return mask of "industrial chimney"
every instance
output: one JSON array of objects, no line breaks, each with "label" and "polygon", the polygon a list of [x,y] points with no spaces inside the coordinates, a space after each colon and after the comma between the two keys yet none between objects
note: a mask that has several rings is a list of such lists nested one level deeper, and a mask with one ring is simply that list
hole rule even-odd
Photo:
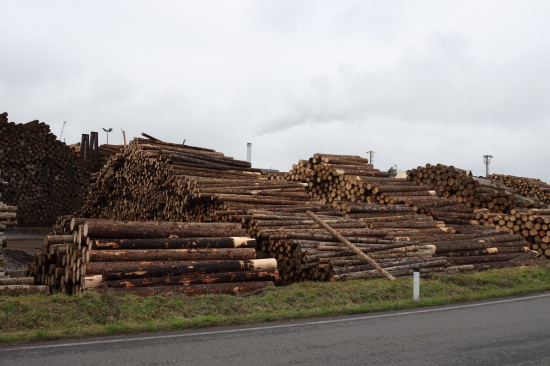
[{"label": "industrial chimney", "polygon": [[247,162],[251,164],[251,151],[252,145],[251,143],[247,143]]}]

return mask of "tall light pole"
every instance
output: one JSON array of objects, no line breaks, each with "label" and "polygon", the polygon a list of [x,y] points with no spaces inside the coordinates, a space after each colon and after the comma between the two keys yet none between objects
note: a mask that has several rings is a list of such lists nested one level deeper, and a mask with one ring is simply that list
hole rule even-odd
[{"label": "tall light pole", "polygon": [[372,151],[368,151],[365,153],[369,154],[370,158],[369,156],[369,163],[372,164],[373,164],[373,157],[375,153],[375,152],[371,150]]},{"label": "tall light pole", "polygon": [[483,155],[485,166],[486,164],[486,177],[489,176],[489,165],[491,161],[491,157],[492,158],[494,157],[491,155]]},{"label": "tall light pole", "polygon": [[111,133],[112,129],[112,128],[107,129],[105,128],[102,129],[107,133],[107,143],[106,141],[107,145],[109,143],[108,140],[108,135],[110,131]]}]

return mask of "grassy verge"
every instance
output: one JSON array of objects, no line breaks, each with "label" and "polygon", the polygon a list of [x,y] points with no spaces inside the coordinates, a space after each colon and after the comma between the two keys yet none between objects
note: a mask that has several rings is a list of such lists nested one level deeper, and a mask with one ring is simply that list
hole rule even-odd
[{"label": "grassy verge", "polygon": [[384,279],[327,283],[301,283],[283,287],[269,288],[255,294],[234,296],[230,295],[210,295],[191,297],[176,295],[141,297],[128,295],[122,296],[89,292],[78,296],[54,295],[0,296],[0,342],[11,342],[110,335],[252,323],[347,314],[354,314],[429,306],[548,291],[550,290],[550,265],[543,266],[516,268],[449,275],[436,275],[421,280],[421,297],[418,303],[412,302],[412,278],[399,278],[394,283]]}]

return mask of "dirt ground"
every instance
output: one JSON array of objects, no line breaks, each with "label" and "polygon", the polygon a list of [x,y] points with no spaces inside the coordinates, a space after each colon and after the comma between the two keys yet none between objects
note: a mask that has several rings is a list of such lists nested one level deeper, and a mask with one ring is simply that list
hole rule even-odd
[{"label": "dirt ground", "polygon": [[32,263],[34,259],[34,254],[40,251],[43,241],[42,239],[14,240],[7,240],[7,246],[0,251],[2,258],[3,256],[4,266],[7,270],[17,270],[26,269],[30,263]]}]

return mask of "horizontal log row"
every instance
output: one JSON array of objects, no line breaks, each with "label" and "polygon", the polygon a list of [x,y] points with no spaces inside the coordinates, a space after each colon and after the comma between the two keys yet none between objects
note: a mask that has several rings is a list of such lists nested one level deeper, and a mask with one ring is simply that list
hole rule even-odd
[{"label": "horizontal log row", "polygon": [[474,209],[486,208],[497,213],[507,213],[514,208],[541,208],[547,205],[537,197],[525,197],[513,188],[498,180],[471,176],[468,172],[454,167],[441,164],[432,165],[428,164],[423,167],[421,166],[407,171],[407,180],[422,186],[426,186],[435,191],[437,195],[465,205]]},{"label": "horizontal log row", "polygon": [[550,204],[550,184],[549,184],[538,179],[499,174],[492,174],[487,178],[501,182],[510,187],[514,188],[518,194],[528,197],[536,197],[545,203]]},{"label": "horizontal log row", "polygon": [[17,206],[18,226],[49,226],[55,223],[56,218],[60,215],[71,214],[80,208],[91,178],[91,168],[89,164],[76,158],[70,148],[50,132],[50,127],[46,124],[37,120],[22,124],[12,122],[8,122],[7,113],[1,113],[0,118],[0,167],[2,167],[2,178],[10,184],[3,191],[2,199],[9,205]]},{"label": "horizontal log row", "polygon": [[[277,262],[273,259],[256,259],[255,240],[244,236],[245,232],[238,224],[220,223],[153,222],[126,222],[97,219],[73,218],[70,225],[73,234],[63,235],[50,235],[45,238],[41,253],[37,254],[32,270],[37,284],[49,286],[51,292],[78,293],[88,288],[119,289],[151,287],[155,288],[162,286],[172,291],[191,294],[208,293],[226,293],[250,291],[271,285],[278,280]],[[185,290],[173,290],[179,286],[186,286]],[[160,289],[154,289],[155,293],[162,293]],[[215,283],[214,289],[207,287]]]}]

